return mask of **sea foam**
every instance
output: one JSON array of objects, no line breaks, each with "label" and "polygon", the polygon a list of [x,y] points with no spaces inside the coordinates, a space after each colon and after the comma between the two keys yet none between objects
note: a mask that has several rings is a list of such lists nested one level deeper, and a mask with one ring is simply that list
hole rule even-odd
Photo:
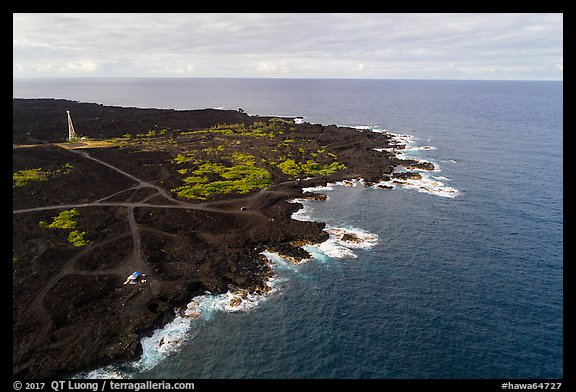
[{"label": "sea foam", "polygon": [[[421,192],[443,197],[455,198],[460,192],[455,188],[446,185],[442,182],[451,180],[443,176],[433,176],[428,172],[440,172],[441,170],[439,165],[431,161],[424,160],[411,154],[423,151],[435,150],[437,147],[426,145],[420,146],[414,145],[416,139],[412,134],[388,132],[392,137],[394,146],[386,148],[375,148],[376,151],[387,151],[394,154],[401,159],[411,159],[421,163],[431,163],[434,168],[430,170],[407,166],[406,168],[400,167],[396,167],[396,172],[408,171],[413,172],[417,172],[421,175],[419,179],[412,178],[408,179],[396,178],[392,178],[386,181],[381,181],[373,185],[374,188],[387,188],[392,189],[399,185],[406,189],[412,189]],[[447,162],[454,162],[452,159]]]},{"label": "sea foam", "polygon": [[446,177],[435,177],[425,173],[421,174],[421,179],[401,179],[397,178],[386,181],[381,181],[373,185],[374,188],[381,188],[383,187],[394,188],[399,185],[406,189],[412,189],[421,192],[443,197],[453,198],[459,195],[459,191],[452,187],[444,185],[444,183],[439,179],[448,180]]},{"label": "sea foam", "polygon": [[[352,249],[367,249],[376,245],[378,241],[377,235],[358,228],[350,227],[336,227],[326,224],[325,231],[329,234],[329,238],[325,241],[317,244],[308,244],[301,247],[311,254],[313,259],[324,262],[334,258],[340,259],[347,258],[356,258],[357,256]],[[335,186],[340,186],[355,187],[366,184],[363,179],[356,179],[354,180],[346,180],[334,183],[329,183],[324,186],[303,188],[303,192],[316,192],[320,193],[333,191]],[[310,205],[311,201],[303,198],[297,198],[289,201],[293,203],[298,202],[302,204],[302,208],[292,214],[292,219],[304,221],[314,221],[313,214],[314,208]]]},{"label": "sea foam", "polygon": [[[291,214],[291,219],[301,221],[314,221],[314,220],[311,215],[313,211],[313,209],[310,205],[306,204],[303,204],[303,207]],[[289,200],[290,203],[304,203],[308,200],[304,199],[300,199],[299,198],[295,199]]]},{"label": "sea foam", "polygon": [[324,230],[329,234],[328,240],[318,244],[306,245],[302,247],[311,254],[313,259],[325,262],[332,258],[342,259],[349,258],[358,258],[352,249],[368,249],[374,247],[378,242],[378,235],[370,233],[358,228],[348,227],[332,227],[328,224]]}]

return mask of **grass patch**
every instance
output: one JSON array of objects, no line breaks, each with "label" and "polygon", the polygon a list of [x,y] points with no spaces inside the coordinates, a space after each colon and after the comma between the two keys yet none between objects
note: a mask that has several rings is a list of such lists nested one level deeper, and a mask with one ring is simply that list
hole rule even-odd
[{"label": "grass patch", "polygon": [[76,230],[69,232],[68,238],[68,242],[72,244],[73,246],[78,247],[84,246],[88,244],[88,241],[83,237],[87,234],[86,233],[85,231],[80,232]]},{"label": "grass patch", "polygon": [[276,133],[283,131],[289,125],[293,125],[292,122],[280,119],[271,119],[268,123],[262,122],[256,122],[252,125],[246,127],[246,125],[241,123],[235,124],[219,124],[209,128],[192,131],[182,132],[181,135],[217,134],[221,136],[233,136],[254,137],[258,138],[262,137],[266,137],[270,138],[274,137]]},{"label": "grass patch", "polygon": [[25,186],[33,182],[40,182],[48,180],[49,177],[59,175],[66,175],[71,173],[73,168],[72,163],[66,163],[65,165],[54,170],[46,170],[41,168],[27,169],[17,171],[13,173],[13,188]]},{"label": "grass patch", "polygon": [[74,209],[69,210],[63,210],[60,214],[53,218],[53,222],[47,226],[50,228],[67,229],[71,229],[76,227],[77,223],[78,212]]},{"label": "grass patch", "polygon": [[192,171],[195,176],[186,177],[184,180],[185,185],[172,189],[177,195],[184,198],[204,200],[213,195],[218,194],[228,194],[232,193],[241,194],[245,194],[255,189],[259,189],[272,183],[270,173],[265,169],[251,165],[237,165],[229,167],[220,164],[208,163],[204,163],[196,170]]},{"label": "grass patch", "polygon": [[328,165],[325,165],[312,160],[308,160],[304,163],[298,163],[293,159],[289,158],[277,164],[277,167],[285,174],[291,178],[295,178],[302,175],[314,177],[315,176],[322,176],[334,174],[341,170],[348,168],[345,165],[335,161]]},{"label": "grass patch", "polygon": [[79,217],[79,213],[74,209],[70,210],[65,210],[53,218],[50,224],[43,220],[38,223],[41,228],[55,229],[68,230],[73,229],[68,234],[67,240],[71,244],[76,247],[86,246],[89,242],[85,238],[87,232],[76,230],[77,226],[77,218]]},{"label": "grass patch", "polygon": [[282,162],[277,165],[278,168],[285,174],[293,178],[297,177],[301,172],[301,170],[300,165],[295,162],[294,160],[289,158]]},{"label": "grass patch", "polygon": [[20,170],[13,173],[13,187],[20,187],[25,186],[32,182],[38,182],[47,180],[50,174],[51,173],[40,168],[30,169]]},{"label": "grass patch", "polygon": [[329,165],[323,165],[312,160],[309,160],[305,163],[300,165],[304,175],[311,176],[322,176],[334,174],[340,170],[343,170],[347,168],[344,164],[341,164],[336,161],[333,162]]}]

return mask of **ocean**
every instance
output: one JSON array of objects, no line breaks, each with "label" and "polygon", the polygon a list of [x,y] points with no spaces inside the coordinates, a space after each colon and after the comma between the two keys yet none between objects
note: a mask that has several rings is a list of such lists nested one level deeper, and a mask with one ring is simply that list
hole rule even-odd
[{"label": "ocean", "polygon": [[317,190],[329,196],[327,201],[306,201],[294,218],[327,222],[327,230],[353,232],[366,240],[360,244],[347,244],[332,238],[321,247],[310,248],[315,258],[297,266],[269,253],[276,275],[270,283],[274,290],[265,296],[253,296],[239,309],[229,308],[227,296],[207,295],[193,299],[200,318],[179,319],[142,341],[145,352],[141,360],[122,367],[107,367],[78,377],[169,378],[260,378],[487,379],[563,379],[563,82],[534,81],[345,80],[325,79],[55,79],[13,81],[13,96],[21,98],[54,97],[109,105],[184,109],[211,108],[242,109],[250,114],[300,116],[307,122],[351,126],[396,133],[406,144],[405,156],[433,162],[437,169],[425,174],[425,182],[399,185],[392,189],[378,189],[355,182],[355,186],[333,185]]}]

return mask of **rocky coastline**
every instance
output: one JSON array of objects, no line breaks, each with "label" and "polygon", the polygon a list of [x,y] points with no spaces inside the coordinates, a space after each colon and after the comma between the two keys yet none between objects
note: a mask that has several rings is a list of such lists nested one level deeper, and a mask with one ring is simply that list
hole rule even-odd
[{"label": "rocky coastline", "polygon": [[[315,193],[303,193],[303,188],[362,177],[367,185],[384,180],[416,178],[418,173],[394,173],[394,167],[401,164],[422,170],[431,170],[428,163],[400,159],[386,148],[399,147],[389,134],[336,126],[295,122],[292,118],[249,116],[242,110],[199,109],[186,111],[116,107],[56,99],[13,99],[13,376],[19,378],[59,378],[112,363],[134,360],[142,353],[140,339],[173,319],[176,309],[184,309],[196,294],[237,292],[229,306],[238,306],[248,294],[267,292],[266,281],[273,273],[262,251],[278,252],[297,263],[310,256],[301,245],[324,242],[328,237],[322,223],[297,221],[290,217],[302,204],[288,202],[298,197],[323,198]],[[70,111],[80,140],[67,142],[66,111]],[[147,282],[124,286],[123,282],[132,271],[146,272]],[[348,235],[346,241],[359,241],[354,236]]]}]

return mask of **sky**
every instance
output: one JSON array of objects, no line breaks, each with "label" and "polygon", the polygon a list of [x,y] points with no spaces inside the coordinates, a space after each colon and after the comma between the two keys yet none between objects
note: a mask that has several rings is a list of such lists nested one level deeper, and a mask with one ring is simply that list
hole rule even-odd
[{"label": "sky", "polygon": [[212,77],[418,79],[521,80],[563,80],[563,14],[455,13],[441,14],[329,13],[304,13],[166,14],[162,13],[128,14],[83,13],[79,14],[49,14],[17,13],[13,16],[13,78],[54,77]]}]

